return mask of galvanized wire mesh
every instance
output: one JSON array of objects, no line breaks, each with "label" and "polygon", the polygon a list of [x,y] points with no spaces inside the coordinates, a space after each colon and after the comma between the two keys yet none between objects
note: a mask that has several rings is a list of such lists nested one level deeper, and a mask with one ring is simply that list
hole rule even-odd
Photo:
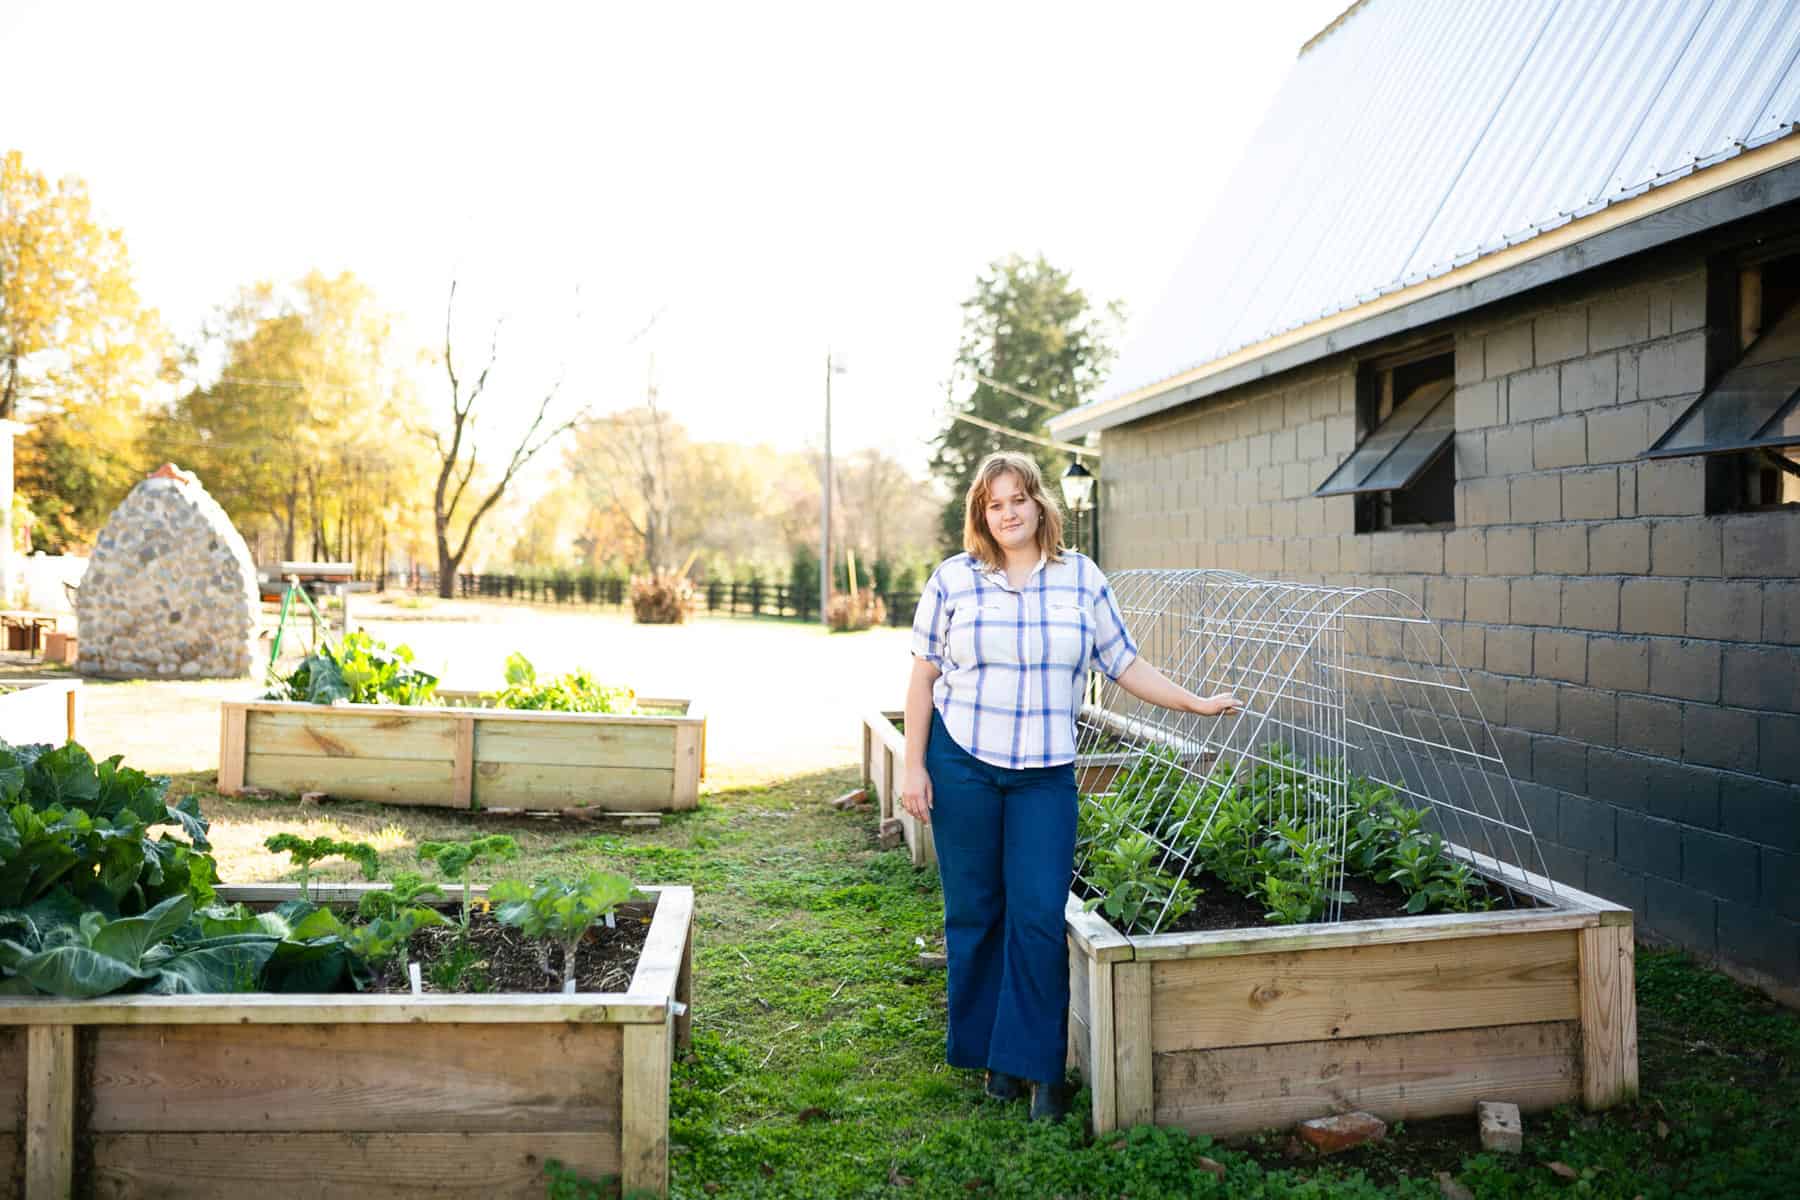
[{"label": "galvanized wire mesh", "polygon": [[[1109,577],[1126,624],[1146,661],[1198,695],[1233,692],[1245,703],[1237,715],[1215,719],[1176,713],[1140,701],[1100,674],[1092,676],[1077,727],[1077,777],[1083,805],[1095,804],[1131,768],[1156,772],[1151,791],[1168,799],[1135,830],[1156,842],[1160,871],[1187,873],[1224,797],[1261,764],[1283,773],[1276,813],[1304,821],[1315,838],[1329,842],[1339,865],[1334,893],[1343,893],[1353,779],[1387,788],[1448,843],[1447,852],[1475,866],[1496,904],[1516,904],[1515,885],[1547,886],[1548,872],[1521,799],[1473,690],[1438,629],[1411,598],[1394,590],[1323,586],[1259,579],[1225,570],[1129,570]],[[1343,920],[1343,903],[1332,898],[1325,920]],[[1075,872],[1083,878],[1093,847],[1079,856]],[[1162,928],[1166,903],[1152,931]]]}]

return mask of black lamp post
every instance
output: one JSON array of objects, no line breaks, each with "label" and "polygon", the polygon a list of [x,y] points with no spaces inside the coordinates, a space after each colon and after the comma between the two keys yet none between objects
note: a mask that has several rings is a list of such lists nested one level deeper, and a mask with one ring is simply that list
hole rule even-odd
[{"label": "black lamp post", "polygon": [[1065,503],[1075,518],[1074,539],[1077,552],[1082,551],[1081,523],[1082,513],[1091,507],[1091,502],[1097,479],[1082,465],[1078,455],[1061,477],[1060,486]]}]

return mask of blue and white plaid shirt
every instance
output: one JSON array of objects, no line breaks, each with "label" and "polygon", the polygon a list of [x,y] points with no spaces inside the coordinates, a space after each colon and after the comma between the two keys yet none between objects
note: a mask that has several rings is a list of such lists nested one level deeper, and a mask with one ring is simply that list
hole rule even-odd
[{"label": "blue and white plaid shirt", "polygon": [[1060,765],[1074,761],[1077,716],[1089,669],[1098,668],[1116,680],[1138,656],[1103,573],[1087,557],[1067,550],[1057,563],[1041,559],[1023,588],[1013,588],[1002,569],[984,568],[972,554],[961,554],[941,562],[926,584],[914,616],[912,653],[939,668],[933,703],[953,739],[974,758],[1010,770]]}]

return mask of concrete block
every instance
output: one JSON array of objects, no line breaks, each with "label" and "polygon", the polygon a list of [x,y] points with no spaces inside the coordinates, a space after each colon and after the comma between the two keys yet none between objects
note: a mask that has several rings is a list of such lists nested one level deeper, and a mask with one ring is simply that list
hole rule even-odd
[{"label": "concrete block", "polygon": [[1326,419],[1326,441],[1325,456],[1333,460],[1338,460],[1348,455],[1357,443],[1357,425],[1353,414],[1342,413]]},{"label": "concrete block", "polygon": [[1625,464],[1619,466],[1619,510],[1621,518],[1632,518],[1639,515],[1636,490],[1637,474],[1635,465]]},{"label": "concrete block", "polygon": [[1566,413],[1584,411],[1617,404],[1618,394],[1618,355],[1611,353],[1578,359],[1564,363],[1561,368],[1560,395],[1561,409]]},{"label": "concrete block", "polygon": [[1529,475],[1509,478],[1509,505],[1512,521],[1519,524],[1542,523],[1561,519],[1561,498],[1560,487],[1554,476]]},{"label": "concrete block", "polygon": [[1618,705],[1618,743],[1621,747],[1668,759],[1679,759],[1681,752],[1681,709],[1678,703],[1654,697],[1621,696]]},{"label": "concrete block", "polygon": [[1533,465],[1532,433],[1533,425],[1510,425],[1488,429],[1485,434],[1484,456],[1488,475],[1507,476],[1530,471]]},{"label": "concrete block", "polygon": [[1800,717],[1788,714],[1765,714],[1759,717],[1759,774],[1771,779],[1792,783],[1800,783]]},{"label": "concrete block", "polygon": [[1458,334],[1454,348],[1455,382],[1459,389],[1465,385],[1472,384],[1485,378],[1485,337],[1478,335],[1473,336]]},{"label": "concrete block", "polygon": [[1762,624],[1762,637],[1766,642],[1782,645],[1800,645],[1800,583],[1789,581],[1771,581],[1765,585]]},{"label": "concrete block", "polygon": [[1563,624],[1569,628],[1602,632],[1613,632],[1618,629],[1620,608],[1620,581],[1616,579],[1587,577],[1564,580],[1562,600]]},{"label": "concrete block", "polygon": [[1723,653],[1724,660],[1722,690],[1725,701],[1732,705],[1785,713],[1800,713],[1800,648],[1758,645],[1754,646],[1725,646]]},{"label": "concrete block", "polygon": [[1566,520],[1609,520],[1618,517],[1618,484],[1616,467],[1593,470],[1564,472],[1560,477],[1562,488],[1562,510]]},{"label": "concrete block", "polygon": [[1492,1153],[1517,1154],[1522,1151],[1522,1122],[1517,1104],[1512,1102],[1478,1102],[1478,1127],[1483,1150]]},{"label": "concrete block", "polygon": [[1560,794],[1545,786],[1527,781],[1516,782],[1516,790],[1525,827],[1533,831],[1535,837],[1544,841],[1553,841],[1556,835]]},{"label": "concrete block", "polygon": [[1428,577],[1425,581],[1426,599],[1425,610],[1428,616],[1440,622],[1461,622],[1464,618],[1464,581],[1458,578]]},{"label": "concrete block", "polygon": [[1540,677],[1575,683],[1586,682],[1586,655],[1587,639],[1585,635],[1553,629],[1537,629],[1534,634],[1533,649],[1533,672]]},{"label": "concrete block", "polygon": [[1536,422],[1531,427],[1533,442],[1533,466],[1539,470],[1553,470],[1586,465],[1588,460],[1585,437],[1586,419],[1578,414]]},{"label": "concrete block", "polygon": [[1533,350],[1532,327],[1531,322],[1522,322],[1488,334],[1485,340],[1485,375],[1491,378],[1520,371],[1533,366]]},{"label": "concrete block", "polygon": [[1761,854],[1761,879],[1762,883],[1761,906],[1791,921],[1800,921],[1800,856],[1764,849]]},{"label": "concrete block", "polygon": [[1647,809],[1653,815],[1692,827],[1715,830],[1719,827],[1719,771],[1695,765],[1655,762],[1650,766],[1650,790]]},{"label": "concrete block", "polygon": [[1575,888],[1585,890],[1587,886],[1587,875],[1589,867],[1589,856],[1585,853],[1548,841],[1540,841],[1540,850],[1550,877],[1557,881]]},{"label": "concrete block", "polygon": [[1685,631],[1685,594],[1687,583],[1682,579],[1627,579],[1621,582],[1620,632],[1644,634],[1679,635]]},{"label": "concrete block", "polygon": [[1516,624],[1544,626],[1556,626],[1560,620],[1561,579],[1539,576],[1513,579],[1511,583],[1510,618]]},{"label": "concrete block", "polygon": [[1720,698],[1722,659],[1721,647],[1717,643],[1669,638],[1656,638],[1651,640],[1650,659],[1650,689],[1655,695],[1692,701],[1717,702]]},{"label": "concrete block", "polygon": [[1558,731],[1561,736],[1597,746],[1610,746],[1616,742],[1617,697],[1613,693],[1585,687],[1570,687],[1562,690],[1558,698]]},{"label": "concrete block", "polygon": [[1489,475],[1486,463],[1485,434],[1478,430],[1458,432],[1454,435],[1452,449],[1456,479],[1472,479]]},{"label": "concrete block", "polygon": [[[1597,574],[1647,574],[1650,568],[1650,523],[1643,521],[1617,520],[1589,527],[1589,569]],[[1573,476],[1565,476],[1565,513],[1569,508],[1567,480]]]},{"label": "concrete block", "polygon": [[1549,574],[1570,575],[1585,574],[1588,570],[1588,529],[1582,525],[1543,525],[1534,530],[1534,564],[1537,572]]},{"label": "concrete block", "polygon": [[1705,339],[1702,333],[1689,333],[1646,344],[1638,350],[1638,396],[1648,399],[1657,398],[1694,397],[1705,385]]},{"label": "concrete block", "polygon": [[1649,642],[1641,638],[1597,636],[1588,640],[1588,681],[1593,687],[1626,692],[1643,692],[1648,690],[1649,676]]},{"label": "concrete block", "polygon": [[1633,287],[1594,303],[1589,308],[1589,348],[1592,353],[1643,342],[1648,338],[1648,298],[1645,289]]},{"label": "concrete block", "polygon": [[1509,602],[1510,584],[1505,578],[1476,577],[1467,579],[1465,589],[1465,619],[1493,624],[1503,623],[1509,620]]},{"label": "concrete block", "polygon": [[1753,772],[1758,769],[1758,731],[1756,714],[1745,710],[1707,705],[1689,704],[1683,708],[1683,744],[1685,761],[1734,771]]},{"label": "concrete block", "polygon": [[1586,413],[1588,461],[1594,464],[1631,461],[1648,446],[1647,407],[1641,404],[1630,404],[1619,407],[1597,409]]},{"label": "concrete block", "polygon": [[1728,962],[1757,969],[1783,980],[1800,979],[1800,924],[1774,915],[1760,908],[1722,900],[1717,911],[1718,955]]},{"label": "concrete block", "polygon": [[1728,834],[1786,852],[1800,852],[1800,787],[1746,775],[1724,775],[1720,781],[1720,806],[1721,828]]},{"label": "concrete block", "polygon": [[1577,358],[1587,353],[1587,311],[1585,305],[1543,313],[1534,319],[1534,348],[1536,362],[1541,365]]},{"label": "concrete block", "polygon": [[1628,869],[1672,880],[1681,879],[1681,827],[1676,823],[1622,810],[1616,815],[1617,862]]},{"label": "concrete block", "polygon": [[1671,313],[1670,332],[1676,334],[1703,328],[1706,322],[1706,276],[1704,271],[1696,271],[1673,281],[1668,286]]},{"label": "concrete block", "polygon": [[1485,478],[1458,482],[1455,490],[1460,499],[1461,521],[1473,526],[1503,525],[1511,520],[1509,482],[1503,478]]},{"label": "concrete block", "polygon": [[1688,584],[1686,630],[1688,636],[1739,641],[1757,641],[1761,636],[1762,597],[1760,584],[1755,582],[1694,579]]},{"label": "concrete block", "polygon": [[[1612,805],[1581,795],[1564,795],[1560,804],[1558,841],[1562,844],[1591,855],[1612,858],[1616,855],[1616,810]],[[1581,790],[1586,791],[1584,774]]]},{"label": "concrete block", "polygon": [[1502,400],[1501,382],[1492,379],[1481,382],[1458,382],[1455,394],[1456,427],[1459,431],[1478,430],[1504,424],[1505,416],[1501,406]]},{"label": "concrete block", "polygon": [[[1515,626],[1497,626],[1488,629],[1486,639],[1486,666],[1489,671],[1504,675],[1529,676],[1532,672],[1532,630]],[[1490,722],[1495,720],[1493,714],[1488,715]]]},{"label": "concrete block", "polygon": [[1556,705],[1557,699],[1557,685],[1550,681],[1526,678],[1514,678],[1507,682],[1507,723],[1516,729],[1545,734],[1555,733],[1557,725]]},{"label": "concrete block", "polygon": [[[1601,746],[1589,745],[1587,758],[1588,794],[1593,798],[1611,803],[1621,808],[1641,812],[1648,810],[1649,764],[1652,760]],[[1621,826],[1621,839],[1625,835]]]},{"label": "concrete block", "polygon": [[1670,460],[1645,461],[1637,465],[1637,509],[1642,515],[1697,516],[1705,512],[1705,479],[1704,464],[1700,458],[1683,458]]},{"label": "concrete block", "polygon": [[1616,863],[1603,859],[1595,859],[1590,864],[1586,891],[1632,909],[1634,913],[1642,913],[1645,908],[1645,896],[1644,875],[1626,870]]},{"label": "concrete block", "polygon": [[1754,844],[1743,840],[1699,830],[1685,829],[1682,833],[1682,882],[1703,892],[1741,903],[1756,904],[1759,891],[1759,848]]},{"label": "concrete block", "polygon": [[1552,366],[1511,375],[1506,381],[1505,401],[1508,421],[1515,424],[1555,417],[1560,411],[1560,379],[1558,370]]},{"label": "concrete block", "polygon": [[1535,571],[1533,530],[1527,528],[1497,528],[1487,530],[1488,572],[1496,576],[1514,576],[1531,574]]},{"label": "concrete block", "polygon": [[1681,884],[1651,875],[1646,877],[1646,895],[1645,924],[1649,930],[1668,938],[1695,952],[1708,955],[1717,952],[1716,924],[1717,900],[1713,897]]},{"label": "concrete block", "polygon": [[1724,569],[1726,574],[1735,577],[1771,577],[1791,580],[1800,575],[1800,521],[1791,511],[1781,511],[1738,515],[1724,519]]},{"label": "concrete block", "polygon": [[1484,530],[1463,528],[1448,532],[1445,536],[1444,554],[1446,572],[1453,575],[1465,576],[1485,574],[1487,570],[1486,547],[1486,534]]}]

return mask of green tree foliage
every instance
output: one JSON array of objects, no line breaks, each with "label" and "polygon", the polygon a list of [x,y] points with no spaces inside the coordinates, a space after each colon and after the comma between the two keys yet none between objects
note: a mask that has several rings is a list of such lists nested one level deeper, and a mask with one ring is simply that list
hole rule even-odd
[{"label": "green tree foliage", "polygon": [[0,158],[0,418],[21,418],[33,426],[18,445],[16,482],[36,516],[35,544],[52,551],[85,544],[141,473],[137,439],[144,406],[163,366],[167,341],[157,313],[139,302],[123,233],[95,220],[84,183],[73,178],[51,183],[13,151]]},{"label": "green tree foliage", "polygon": [[[963,329],[955,364],[962,383],[972,389],[951,399],[955,410],[1024,432],[1047,437],[1046,422],[1053,414],[1086,402],[1102,380],[1116,352],[1112,345],[1123,311],[1117,302],[1096,308],[1068,275],[1040,257],[1030,260],[1014,255],[994,262],[977,280],[973,294],[963,304]],[[1048,479],[1058,479],[1068,463],[1067,455],[954,419],[938,437],[930,469],[950,494],[939,523],[945,551],[960,550],[964,496],[976,466],[986,454],[1001,447],[1035,454]],[[976,378],[980,375],[1007,386],[1000,388]],[[1048,407],[1024,398],[1017,392],[1048,403]]]}]

